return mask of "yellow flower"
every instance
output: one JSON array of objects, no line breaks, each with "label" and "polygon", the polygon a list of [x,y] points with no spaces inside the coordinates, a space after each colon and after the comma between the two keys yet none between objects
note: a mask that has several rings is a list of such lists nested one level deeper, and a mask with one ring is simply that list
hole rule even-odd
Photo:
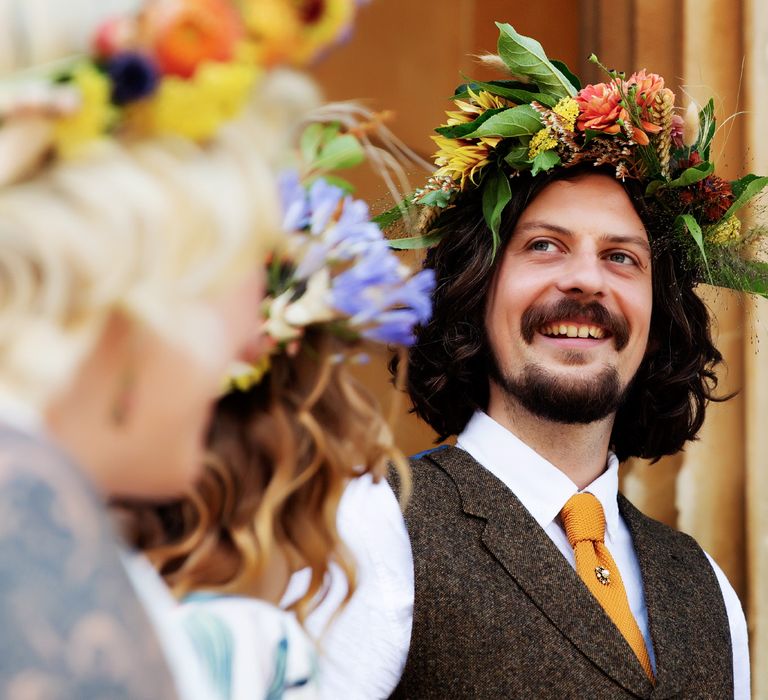
[{"label": "yellow flower", "polygon": [[554,113],[562,117],[565,123],[563,125],[570,131],[574,131],[576,122],[579,112],[578,104],[575,99],[568,97],[564,97],[557,103],[553,109]]},{"label": "yellow flower", "polygon": [[356,0],[301,0],[298,4],[303,27],[302,37],[303,45],[297,53],[295,59],[298,64],[306,64],[315,58],[326,48],[336,43],[350,28],[356,8]]},{"label": "yellow flower", "polygon": [[740,238],[741,230],[741,221],[735,216],[730,216],[717,224],[709,228],[707,232],[707,238],[709,242],[715,245],[726,245],[735,242]]},{"label": "yellow flower", "polygon": [[355,0],[252,0],[244,0],[243,5],[244,20],[249,34],[260,48],[266,65],[285,62],[301,65],[311,62],[322,50],[336,42],[350,27],[355,11]]},{"label": "yellow flower", "polygon": [[552,136],[550,134],[546,127],[535,133],[529,144],[529,149],[528,151],[529,159],[533,159],[540,153],[552,149],[557,146],[557,140]]},{"label": "yellow flower", "polygon": [[270,355],[266,354],[254,364],[237,361],[231,366],[224,387],[224,392],[235,391],[247,392],[252,388],[260,383],[263,378],[269,371],[271,367]]},{"label": "yellow flower", "polygon": [[90,63],[85,62],[73,70],[71,85],[78,91],[80,98],[80,106],[75,112],[56,121],[54,128],[54,141],[56,149],[65,157],[76,154],[85,144],[96,139],[105,133],[111,125],[116,114],[116,110],[111,103],[111,87],[108,79]]},{"label": "yellow flower", "polygon": [[459,107],[459,111],[450,111],[446,112],[447,118],[446,126],[452,126],[473,121],[486,111],[490,109],[495,109],[512,106],[512,104],[503,98],[494,95],[485,91],[479,91],[476,93],[469,88],[470,101],[462,100],[455,100],[454,104]]},{"label": "yellow flower", "polygon": [[[483,137],[472,139],[462,139],[450,138],[438,135],[430,138],[438,145],[438,150],[434,157],[434,162],[439,168],[435,173],[436,177],[447,176],[459,183],[463,190],[469,182],[476,184],[475,177],[481,169],[490,162],[490,152],[502,141],[502,137]],[[445,126],[455,126],[473,121],[487,110],[510,106],[510,102],[482,90],[476,93],[469,89],[470,100],[455,100],[458,111],[445,112],[448,118]]]},{"label": "yellow flower", "polygon": [[259,71],[255,67],[240,63],[207,62],[200,66],[192,79],[186,80],[172,76],[166,77],[155,94],[146,103],[137,106],[132,115],[134,122],[139,124],[142,129],[154,133],[179,135],[199,142],[213,136],[223,123],[232,119],[241,111],[256,81]]},{"label": "yellow flower", "polygon": [[432,136],[439,149],[435,156],[435,163],[440,168],[434,173],[435,177],[447,176],[459,183],[463,190],[469,182],[477,184],[475,177],[480,170],[490,162],[490,153],[503,138],[497,137],[483,137],[475,140],[453,139],[440,136]]}]

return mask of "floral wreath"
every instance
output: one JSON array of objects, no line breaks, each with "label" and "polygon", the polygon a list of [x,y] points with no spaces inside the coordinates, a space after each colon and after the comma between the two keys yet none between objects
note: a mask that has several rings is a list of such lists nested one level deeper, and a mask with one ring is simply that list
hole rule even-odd
[{"label": "floral wreath", "polygon": [[582,86],[579,80],[561,61],[549,60],[538,41],[518,34],[509,24],[499,24],[498,55],[483,56],[483,61],[512,75],[516,79],[462,84],[453,97],[457,110],[447,112],[448,122],[435,130],[437,170],[429,180],[396,207],[376,218],[384,227],[392,225],[413,205],[423,207],[419,225],[420,235],[390,240],[393,248],[419,248],[437,243],[448,231],[431,227],[440,211],[455,204],[460,193],[472,188],[481,189],[483,216],[492,233],[494,257],[499,247],[501,215],[512,197],[510,179],[524,172],[535,175],[580,164],[614,167],[617,179],[634,178],[645,184],[646,203],[672,223],[673,235],[686,256],[693,280],[768,296],[768,264],[748,257],[757,242],[766,235],[762,226],[744,230],[736,212],[768,185],[768,178],[750,174],[732,182],[715,175],[709,152],[716,128],[712,99],[700,110],[691,104],[683,117],[675,112],[675,96],[660,76],[643,70],[628,76],[605,68],[594,55],[589,59],[603,68],[609,76],[607,82]]},{"label": "floral wreath", "polygon": [[78,154],[87,145],[105,137],[175,135],[201,142],[211,138],[224,123],[237,117],[265,70],[281,65],[302,66],[312,61],[328,47],[349,33],[357,2],[351,0],[146,0],[136,14],[116,17],[104,22],[93,36],[91,53],[73,56],[0,79],[0,148],[10,152],[17,164],[1,168],[0,185],[11,183],[26,175],[49,154],[66,157]]},{"label": "floral wreath", "polygon": [[[414,273],[398,259],[378,224],[371,221],[368,204],[352,196],[352,185],[330,172],[360,164],[366,159],[366,151],[357,135],[335,123],[312,123],[301,135],[300,146],[304,168],[284,172],[280,180],[283,225],[282,249],[267,265],[267,297],[263,305],[264,329],[274,353],[296,354],[307,328],[321,326],[355,348],[364,341],[405,347],[414,344],[414,327],[429,320],[432,309],[431,297],[435,282],[434,271],[426,269]],[[226,389],[246,391],[261,381],[270,368],[269,353],[253,364],[238,363],[231,368]],[[367,356],[355,350],[353,356],[363,362]]]}]

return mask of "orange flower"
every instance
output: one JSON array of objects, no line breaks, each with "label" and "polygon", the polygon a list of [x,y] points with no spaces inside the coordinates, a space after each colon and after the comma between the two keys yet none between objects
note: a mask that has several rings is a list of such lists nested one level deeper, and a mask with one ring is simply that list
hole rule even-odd
[{"label": "orange flower", "polygon": [[244,36],[244,28],[232,3],[225,0],[163,0],[152,5],[141,20],[151,49],[162,73],[188,78],[194,74],[199,65],[207,61],[227,62],[233,58],[237,43]]},{"label": "orange flower", "polygon": [[640,109],[640,118],[643,131],[656,134],[661,130],[661,126],[653,123],[652,117],[650,112],[656,103],[657,97],[663,90],[670,94],[674,101],[674,95],[670,90],[666,89],[663,78],[657,74],[652,73],[648,74],[645,69],[632,74],[626,83],[626,87],[636,86],[635,101]]},{"label": "orange flower", "polygon": [[599,131],[610,134],[618,134],[621,129],[620,120],[626,123],[628,119],[628,115],[620,103],[621,96],[617,87],[614,83],[599,83],[585,86],[575,97],[579,107],[579,114],[577,118],[577,127],[582,131],[590,130]]},{"label": "orange flower", "polygon": [[665,86],[664,79],[657,74],[652,73],[648,74],[645,69],[632,74],[626,82],[626,87],[637,86],[635,100],[638,106],[645,112],[653,106],[657,95]]}]

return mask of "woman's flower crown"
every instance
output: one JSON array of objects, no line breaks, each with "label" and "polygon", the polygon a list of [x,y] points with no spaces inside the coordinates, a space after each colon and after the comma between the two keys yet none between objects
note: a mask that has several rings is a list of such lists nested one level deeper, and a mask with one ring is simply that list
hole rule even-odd
[{"label": "woman's flower crown", "polygon": [[[29,161],[23,173],[19,167],[0,174],[0,184],[15,181],[49,153],[65,157],[76,153],[88,144],[103,137],[126,136],[176,135],[200,142],[212,137],[223,124],[237,117],[263,73],[276,65],[304,65],[349,31],[357,0],[327,0],[321,4],[304,0],[146,0],[137,14],[110,19],[95,32],[90,55],[77,55],[0,79],[0,136],[18,141],[36,141],[33,153],[28,146],[21,159]],[[304,6],[312,4],[312,13]]]},{"label": "woman's flower crown", "polygon": [[[512,197],[510,179],[526,171],[533,175],[580,164],[614,167],[617,179],[633,178],[645,183],[646,202],[668,221],[689,262],[695,280],[768,296],[768,265],[748,258],[747,253],[764,234],[762,227],[744,231],[735,213],[768,184],[768,178],[750,174],[732,182],[715,175],[709,152],[715,131],[713,100],[699,110],[692,104],[683,116],[675,112],[675,95],[658,75],[641,70],[628,77],[606,68],[607,82],[583,86],[562,62],[548,60],[539,42],[519,34],[508,24],[497,24],[500,31],[497,54],[484,59],[513,75],[516,79],[466,83],[458,88],[453,98],[456,108],[432,138],[439,147],[434,159],[438,169],[426,184],[408,197],[404,203],[423,206],[421,235],[390,241],[394,248],[414,248],[435,243],[447,232],[430,228],[440,210],[453,204],[463,190],[481,188],[484,219],[492,232],[494,254],[498,247],[501,215]],[[395,220],[402,205],[376,218],[385,225]]]},{"label": "woman's flower crown", "polygon": [[[414,327],[430,319],[432,307],[431,296],[435,282],[434,271],[427,269],[414,273],[397,258],[378,225],[371,220],[368,204],[350,194],[352,185],[328,172],[358,164],[364,160],[365,153],[356,136],[335,124],[316,123],[309,126],[301,138],[302,154],[307,163],[301,171],[285,171],[280,180],[284,235],[281,250],[268,265],[267,299],[264,303],[265,331],[274,352],[296,353],[307,328],[320,325],[343,340],[355,345],[362,340],[408,347],[414,342]],[[229,382],[231,388],[246,390],[260,381],[269,368],[269,360],[264,358],[254,365],[240,364],[231,371]]]}]

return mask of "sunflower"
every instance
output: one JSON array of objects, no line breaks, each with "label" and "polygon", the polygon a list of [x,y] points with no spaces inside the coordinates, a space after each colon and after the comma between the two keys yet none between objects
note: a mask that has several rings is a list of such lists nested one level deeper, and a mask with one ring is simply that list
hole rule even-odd
[{"label": "sunflower", "polygon": [[[435,172],[436,177],[447,176],[458,183],[463,190],[469,182],[477,185],[476,176],[490,161],[490,154],[503,139],[499,137],[482,137],[470,139],[450,138],[439,135],[431,137],[438,147],[434,160],[439,169]],[[488,110],[513,106],[508,101],[485,91],[475,92],[468,88],[469,99],[454,101],[459,110],[446,112],[448,118],[445,126],[456,126],[474,121]]]}]

